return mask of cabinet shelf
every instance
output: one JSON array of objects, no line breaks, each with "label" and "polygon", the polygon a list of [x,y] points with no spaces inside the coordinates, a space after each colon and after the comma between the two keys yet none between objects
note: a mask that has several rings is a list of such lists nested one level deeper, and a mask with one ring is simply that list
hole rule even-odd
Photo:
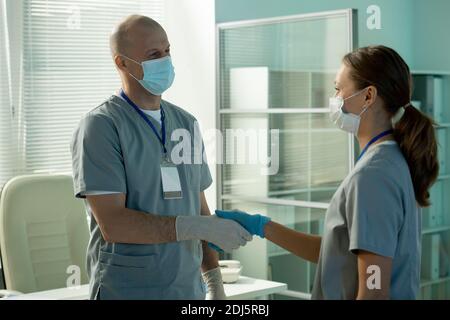
[{"label": "cabinet shelf", "polygon": [[448,276],[446,277],[440,278],[432,280],[428,279],[421,279],[421,283],[420,286],[421,288],[433,285],[450,281],[450,276]]},{"label": "cabinet shelf", "polygon": [[450,179],[450,174],[442,174],[444,175],[439,175],[437,179],[438,180],[445,180]]},{"label": "cabinet shelf", "polygon": [[288,251],[284,249],[278,249],[280,250],[276,250],[269,252],[268,253],[268,258],[278,257],[281,256],[293,254]]},{"label": "cabinet shelf", "polygon": [[448,226],[444,226],[430,227],[422,230],[422,235],[436,233],[448,231],[450,230],[450,226],[446,225]]},{"label": "cabinet shelf", "polygon": [[243,109],[238,109],[232,108],[220,109],[219,112],[221,114],[285,114],[298,113],[302,114],[323,113],[329,113],[329,109],[322,107],[312,107],[304,108],[298,107],[296,108],[265,108]]},{"label": "cabinet shelf", "polygon": [[440,123],[436,125],[436,129],[445,129],[450,128],[450,123],[446,122],[444,123]]},{"label": "cabinet shelf", "polygon": [[450,76],[450,72],[446,71],[428,70],[412,70],[411,73],[413,75],[426,75],[443,76]]}]

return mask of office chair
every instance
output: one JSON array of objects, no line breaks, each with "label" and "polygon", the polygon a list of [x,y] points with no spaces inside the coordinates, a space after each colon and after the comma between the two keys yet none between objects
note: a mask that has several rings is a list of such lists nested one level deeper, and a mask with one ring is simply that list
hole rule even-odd
[{"label": "office chair", "polygon": [[4,274],[6,289],[26,293],[66,287],[70,276],[75,275],[72,270],[80,271],[80,285],[88,283],[85,264],[86,260],[86,253],[89,236],[87,220],[83,203],[74,197],[72,178],[67,175],[41,175],[30,175],[18,176],[10,180],[5,184],[0,197],[0,249]]}]

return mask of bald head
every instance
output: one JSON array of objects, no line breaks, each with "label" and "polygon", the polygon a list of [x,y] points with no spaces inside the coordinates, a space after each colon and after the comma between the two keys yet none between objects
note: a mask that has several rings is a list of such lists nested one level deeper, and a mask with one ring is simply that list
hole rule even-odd
[{"label": "bald head", "polygon": [[[118,54],[129,54],[130,48],[134,48],[144,41],[153,40],[157,41],[167,39],[166,33],[160,24],[154,20],[148,17],[140,15],[131,15],[127,17],[116,26],[110,36],[110,47],[113,58]],[[150,35],[154,39],[148,39]]]}]

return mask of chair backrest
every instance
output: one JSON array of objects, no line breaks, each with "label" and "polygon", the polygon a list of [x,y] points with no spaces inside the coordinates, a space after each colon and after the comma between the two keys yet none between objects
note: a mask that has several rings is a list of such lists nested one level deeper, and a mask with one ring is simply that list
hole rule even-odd
[{"label": "chair backrest", "polygon": [[29,175],[15,177],[6,183],[1,193],[0,200],[0,247],[5,278],[6,289],[15,290],[25,293],[66,287],[68,279],[72,279],[76,272],[80,271],[81,284],[87,283],[86,266],[86,253],[89,236],[87,219],[83,202],[78,200],[74,196],[72,178],[67,175]]}]

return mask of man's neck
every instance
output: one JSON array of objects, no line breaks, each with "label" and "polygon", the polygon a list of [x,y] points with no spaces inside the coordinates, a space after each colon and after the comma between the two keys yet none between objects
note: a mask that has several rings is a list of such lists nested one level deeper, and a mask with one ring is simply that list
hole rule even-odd
[{"label": "man's neck", "polygon": [[161,102],[161,96],[157,96],[153,95],[141,86],[139,83],[135,82],[136,83],[122,83],[122,88],[125,93],[136,105],[142,109],[147,110],[159,110]]}]

